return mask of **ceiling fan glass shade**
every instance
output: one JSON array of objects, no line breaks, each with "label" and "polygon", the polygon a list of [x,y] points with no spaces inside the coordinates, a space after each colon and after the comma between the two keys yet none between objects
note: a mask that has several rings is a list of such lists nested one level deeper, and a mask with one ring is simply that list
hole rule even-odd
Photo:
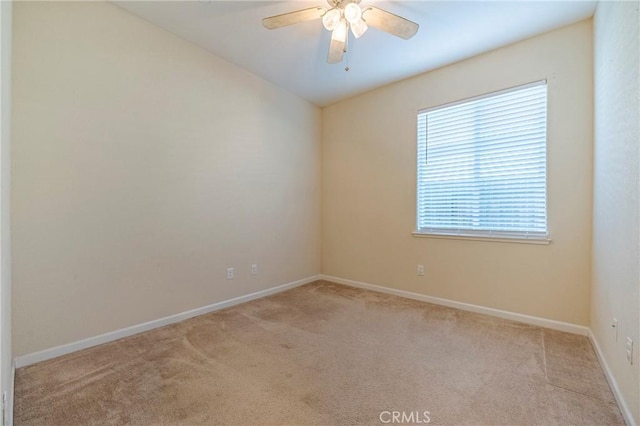
[{"label": "ceiling fan glass shade", "polygon": [[337,24],[333,30],[332,34],[331,39],[337,41],[344,43],[346,43],[347,36],[348,30],[347,22],[343,20],[342,20],[337,23]]},{"label": "ceiling fan glass shade", "polygon": [[362,11],[359,5],[355,3],[349,3],[345,6],[344,13],[345,18],[351,25],[357,22],[361,19],[362,15]]},{"label": "ceiling fan glass shade", "polygon": [[368,27],[366,23],[361,19],[358,20],[350,25],[351,30],[355,38],[359,38],[367,31]]},{"label": "ceiling fan glass shade", "polygon": [[326,12],[322,18],[322,22],[324,27],[329,31],[333,31],[338,23],[340,22],[341,18],[341,13],[339,9],[334,8]]}]

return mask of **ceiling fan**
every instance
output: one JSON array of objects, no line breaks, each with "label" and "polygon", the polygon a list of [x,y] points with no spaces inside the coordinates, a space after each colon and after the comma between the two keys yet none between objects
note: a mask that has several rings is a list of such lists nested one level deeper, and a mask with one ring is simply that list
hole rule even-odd
[{"label": "ceiling fan", "polygon": [[265,18],[261,21],[266,29],[276,29],[297,23],[321,18],[324,28],[332,32],[327,62],[333,64],[341,62],[347,50],[349,28],[355,38],[361,37],[367,30],[369,26],[407,40],[414,36],[420,26],[416,23],[394,14],[372,6],[360,6],[361,0],[326,0],[331,8],[314,7]]}]

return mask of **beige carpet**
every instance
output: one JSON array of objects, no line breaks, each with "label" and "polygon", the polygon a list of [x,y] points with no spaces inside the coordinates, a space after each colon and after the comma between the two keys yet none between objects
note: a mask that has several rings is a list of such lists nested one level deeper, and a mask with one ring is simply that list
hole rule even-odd
[{"label": "beige carpet", "polygon": [[317,282],[282,293],[21,369],[16,371],[15,425],[62,425],[129,424],[142,425],[197,424],[270,425],[293,424],[380,424],[393,419],[391,411],[404,411],[405,419],[440,425],[494,424],[499,425],[620,425],[624,423],[587,338],[325,282]]}]

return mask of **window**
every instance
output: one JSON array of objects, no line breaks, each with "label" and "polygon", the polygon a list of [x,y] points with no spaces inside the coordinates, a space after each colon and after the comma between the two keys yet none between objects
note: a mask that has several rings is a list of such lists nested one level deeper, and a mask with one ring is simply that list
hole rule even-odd
[{"label": "window", "polygon": [[546,80],[523,86],[420,111],[417,118],[418,167],[417,178],[417,235],[425,234],[506,239],[525,239],[534,242],[547,242],[546,179],[546,137],[547,91]]}]

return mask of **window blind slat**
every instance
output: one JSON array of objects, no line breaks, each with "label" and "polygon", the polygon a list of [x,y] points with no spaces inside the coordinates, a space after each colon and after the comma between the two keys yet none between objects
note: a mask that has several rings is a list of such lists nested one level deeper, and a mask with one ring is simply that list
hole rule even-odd
[{"label": "window blind slat", "polygon": [[447,159],[447,154],[451,156],[477,155],[491,151],[515,150],[522,149],[534,150],[545,152],[545,148],[535,144],[535,138],[544,143],[545,137],[544,132],[540,131],[539,132],[523,133],[520,140],[514,137],[497,137],[493,139],[485,138],[478,138],[475,142],[471,141],[466,141],[458,143],[453,142],[445,146],[435,146],[430,150],[428,159],[443,161]]}]

